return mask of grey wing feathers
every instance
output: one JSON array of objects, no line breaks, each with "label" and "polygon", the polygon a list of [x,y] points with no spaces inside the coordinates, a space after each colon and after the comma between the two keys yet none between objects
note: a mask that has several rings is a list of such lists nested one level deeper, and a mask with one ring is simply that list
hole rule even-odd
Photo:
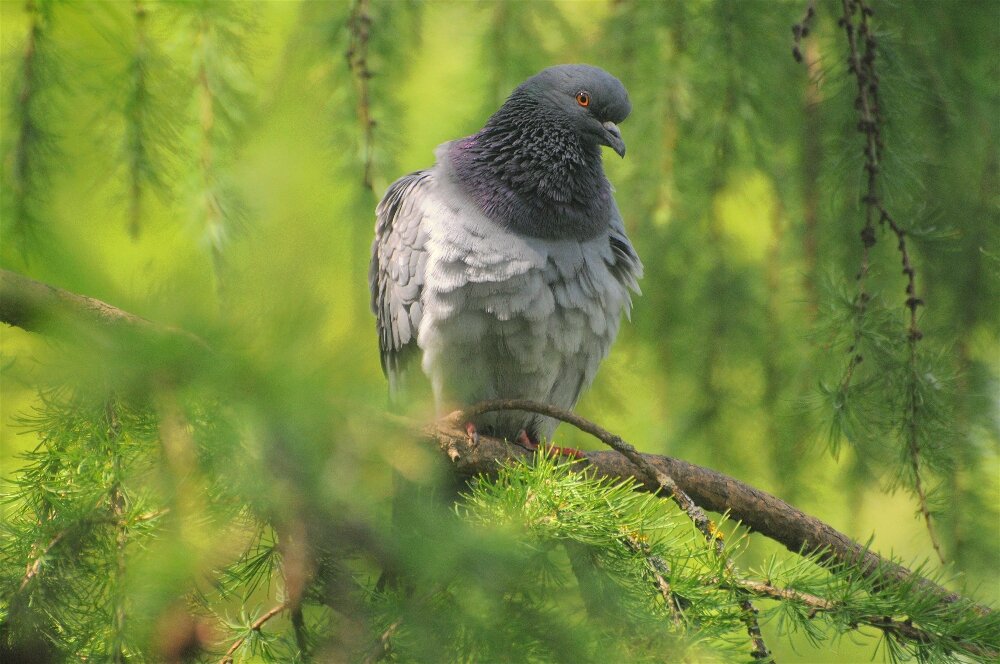
[{"label": "grey wing feathers", "polygon": [[390,392],[395,393],[398,382],[408,362],[417,351],[416,338],[421,316],[421,294],[424,278],[426,233],[422,223],[425,214],[423,202],[433,181],[429,171],[418,171],[397,180],[388,190],[376,210],[377,219],[369,273],[372,312],[376,315],[382,368],[390,383]]},{"label": "grey wing feathers", "polygon": [[[641,294],[638,281],[643,275],[643,265],[625,233],[624,225],[620,215],[617,211],[612,221],[609,237],[612,252],[611,259],[608,263],[610,271],[621,284],[637,294]],[[630,313],[630,301],[626,309],[626,314]]]}]

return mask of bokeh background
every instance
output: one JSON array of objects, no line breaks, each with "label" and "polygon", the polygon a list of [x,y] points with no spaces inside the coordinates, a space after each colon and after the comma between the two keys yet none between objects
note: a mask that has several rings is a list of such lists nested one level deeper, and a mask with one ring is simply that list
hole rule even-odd
[{"label": "bokeh background", "polygon": [[[936,560],[910,475],[898,382],[881,380],[905,364],[905,281],[893,234],[879,227],[867,284],[889,351],[863,363],[851,406],[836,401],[855,327],[851,312],[862,249],[864,159],[844,34],[836,25],[841,3],[823,1],[795,60],[791,26],[801,20],[809,3],[768,1],[309,2],[1,2],[3,187],[2,266],[227,344],[242,372],[223,372],[241,424],[258,433],[280,421],[312,440],[320,429],[339,457],[314,479],[366,520],[386,517],[389,467],[415,475],[426,462],[414,448],[377,434],[385,396],[366,278],[377,200],[394,178],[431,165],[436,145],[477,131],[517,83],[551,63],[588,62],[612,71],[629,90],[635,111],[621,127],[629,151],[623,161],[608,152],[605,163],[630,235],[646,266],[642,295],[595,384],[576,409],[646,451],[677,456],[740,478],[905,561]],[[921,472],[937,534],[952,573],[987,601],[997,598],[1000,488],[997,374],[1000,365],[998,131],[1000,3],[934,0],[920,3],[874,2],[885,150],[878,181],[884,202],[907,232],[921,298],[921,379],[937,386],[935,419]],[[84,358],[74,367],[43,338],[4,326],[0,464],[6,481],[18,472],[40,435],[26,418],[41,407],[39,388],[93,371]],[[872,646],[844,640],[806,657],[775,641],[779,660],[851,661],[869,658]],[[592,449],[595,443],[564,427],[557,432],[558,443]],[[776,550],[769,542],[753,540],[750,562]],[[203,388],[220,378],[213,367],[197,367]],[[195,533],[192,561],[212,561]]]}]

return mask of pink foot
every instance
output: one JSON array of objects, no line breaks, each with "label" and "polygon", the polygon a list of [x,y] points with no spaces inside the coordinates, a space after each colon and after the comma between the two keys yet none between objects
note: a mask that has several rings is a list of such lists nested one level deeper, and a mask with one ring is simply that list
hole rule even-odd
[{"label": "pink foot", "polygon": [[470,422],[465,422],[465,430],[468,438],[473,446],[477,446],[479,442],[479,435],[476,427],[474,423]]},{"label": "pink foot", "polygon": [[563,447],[548,445],[544,449],[549,453],[564,456],[576,459],[580,459],[585,458],[585,454],[581,451],[574,448]]},{"label": "pink foot", "polygon": [[[560,447],[549,445],[545,445],[542,449],[547,453],[557,455],[564,456],[576,459],[584,458],[584,453],[573,448]],[[530,451],[535,451],[540,449],[539,444],[530,437],[524,429],[520,429],[517,438],[514,442],[520,446]]]},{"label": "pink foot", "polygon": [[518,445],[530,451],[534,451],[538,449],[538,444],[530,438],[525,429],[521,429],[518,433],[516,440],[514,442]]}]

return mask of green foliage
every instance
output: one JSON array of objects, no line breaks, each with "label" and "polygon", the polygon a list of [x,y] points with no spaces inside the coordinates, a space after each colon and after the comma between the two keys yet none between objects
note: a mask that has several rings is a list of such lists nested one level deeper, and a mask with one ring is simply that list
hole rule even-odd
[{"label": "green foliage", "polygon": [[[27,574],[21,566],[3,566],[3,587],[17,590],[9,594],[4,616],[17,638],[34,640],[40,636],[67,656],[81,656],[106,661],[122,661],[137,654],[132,635],[125,630],[124,615],[128,604],[125,591],[126,555],[154,535],[161,515],[158,498],[142,485],[128,480],[151,473],[158,462],[151,449],[156,439],[156,424],[147,413],[130,409],[115,397],[95,401],[89,396],[48,393],[41,396],[41,407],[22,423],[40,435],[40,446],[26,455],[26,463],[5,498],[13,508],[4,524],[5,538],[4,561],[30,561]],[[32,605],[45,607],[44,613],[27,609]]]},{"label": "green foliage", "polygon": [[4,94],[11,102],[4,109],[8,129],[4,131],[3,150],[6,159],[3,182],[5,188],[2,230],[7,243],[12,243],[25,255],[29,244],[44,228],[47,198],[44,192],[58,152],[55,131],[48,125],[45,110],[60,100],[56,91],[64,82],[64,73],[58,52],[51,37],[55,3],[48,0],[28,3],[25,8],[28,18],[28,28],[22,51],[15,63],[6,65],[17,70],[13,76],[5,76],[7,89]]},{"label": "green foliage", "polygon": [[[779,661],[991,659],[1000,626],[970,602],[942,603],[917,582],[901,583],[783,551],[723,519],[725,559],[667,502],[542,459],[472,483],[454,505],[434,452],[383,417],[385,399],[365,279],[376,199],[394,178],[431,163],[434,146],[476,130],[515,84],[552,62],[591,61],[622,78],[635,109],[623,126],[629,157],[605,163],[627,226],[648,271],[632,317],[579,410],[649,452],[669,453],[747,480],[909,564],[932,556],[931,525],[948,566],[917,565],[922,575],[995,602],[1000,544],[1000,419],[997,412],[1000,261],[997,122],[1000,5],[994,2],[871,4],[883,152],[875,190],[905,238],[922,307],[911,324],[896,230],[877,219],[863,280],[866,162],[840,2],[820,0],[795,62],[788,27],[801,19],[807,3],[716,0],[700,2],[186,2],[66,3],[0,3],[0,48],[3,52],[1,266],[111,303],[152,320],[199,334],[213,352],[157,340],[61,329],[60,342],[3,327],[0,633],[5,654],[34,653],[53,661],[216,661],[230,650],[236,661],[557,661],[736,660],[749,658],[746,599],[757,606],[765,641]],[[560,444],[589,445],[578,432],[562,429]],[[398,571],[398,588],[376,584],[385,568]]]}]

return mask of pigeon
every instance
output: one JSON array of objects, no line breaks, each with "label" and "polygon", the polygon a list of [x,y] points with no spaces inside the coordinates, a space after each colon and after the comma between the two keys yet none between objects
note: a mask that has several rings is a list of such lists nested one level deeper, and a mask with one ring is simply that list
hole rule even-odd
[{"label": "pigeon", "polygon": [[[630,241],[602,164],[601,145],[624,157],[626,148],[618,126],[632,111],[626,89],[618,79],[596,66],[574,64],[549,67],[519,85],[479,132],[438,146],[435,166],[402,177],[390,186],[377,207],[369,280],[383,370],[389,381],[390,397],[401,394],[416,360],[429,381],[439,415],[489,399],[527,399],[571,410],[592,381],[618,334],[622,313],[630,317],[632,292],[638,295],[643,266]],[[519,410],[479,414],[467,426],[469,433],[500,437],[533,449],[551,437],[558,423],[552,418]]]}]

